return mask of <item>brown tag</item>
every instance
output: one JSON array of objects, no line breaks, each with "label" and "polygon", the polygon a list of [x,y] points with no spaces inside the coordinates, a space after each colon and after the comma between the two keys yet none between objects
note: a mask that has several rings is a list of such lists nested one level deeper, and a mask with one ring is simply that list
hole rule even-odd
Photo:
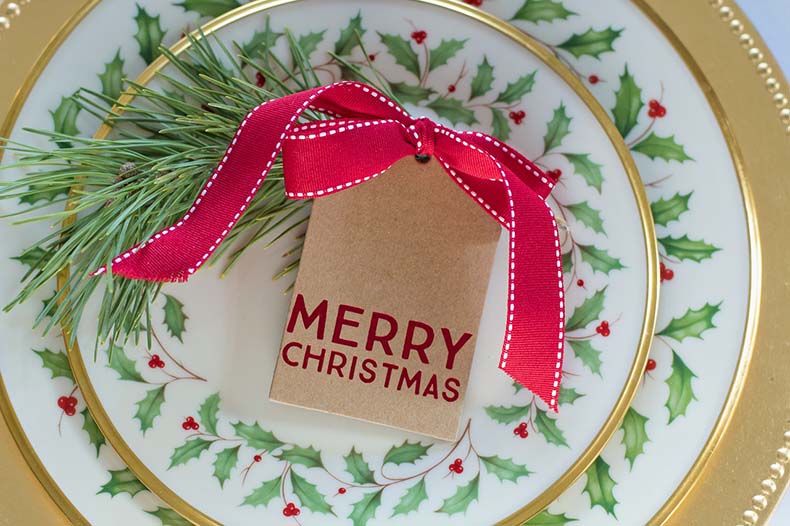
[{"label": "brown tag", "polygon": [[453,182],[434,159],[423,165],[411,157],[401,160],[379,178],[314,202],[293,297],[270,394],[271,400],[322,411],[357,418],[448,440],[456,439],[486,291],[501,227]]}]

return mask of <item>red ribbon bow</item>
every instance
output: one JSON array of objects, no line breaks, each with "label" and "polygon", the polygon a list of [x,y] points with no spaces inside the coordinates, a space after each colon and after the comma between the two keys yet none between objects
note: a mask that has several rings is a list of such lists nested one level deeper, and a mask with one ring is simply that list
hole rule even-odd
[{"label": "red ribbon bow", "polygon": [[[184,281],[206,261],[245,211],[282,149],[286,195],[291,198],[315,198],[355,186],[380,175],[400,159],[413,154],[422,163],[434,156],[463,190],[509,231],[509,289],[505,338],[499,367],[545,401],[555,412],[562,372],[564,337],[564,298],[560,246],[556,220],[545,200],[556,182],[516,151],[485,133],[455,131],[425,118],[414,119],[404,109],[372,87],[354,82],[342,82],[263,102],[246,115],[225,154],[186,215],[181,220],[112,260],[112,272],[129,278],[157,281]],[[307,109],[342,118],[302,124],[298,120]],[[95,273],[106,272],[104,266]]]}]

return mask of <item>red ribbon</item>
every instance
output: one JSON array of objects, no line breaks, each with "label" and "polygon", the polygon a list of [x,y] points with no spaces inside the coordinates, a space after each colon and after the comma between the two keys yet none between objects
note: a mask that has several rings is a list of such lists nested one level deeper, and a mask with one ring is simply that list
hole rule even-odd
[{"label": "red ribbon", "polygon": [[[380,175],[401,158],[411,155],[424,162],[435,156],[453,180],[488,213],[509,231],[509,289],[505,338],[499,367],[542,399],[555,411],[562,372],[564,337],[564,298],[560,246],[556,220],[545,200],[556,182],[516,151],[486,133],[454,131],[425,118],[414,119],[401,107],[372,87],[354,82],[341,82],[264,102],[247,114],[223,157],[190,209],[181,220],[112,260],[112,272],[129,278],[156,281],[184,281],[201,267],[244,213],[282,149],[286,195],[292,199],[315,198],[355,186]],[[342,118],[304,124],[297,121],[307,109]],[[103,266],[96,274],[107,272]]]}]

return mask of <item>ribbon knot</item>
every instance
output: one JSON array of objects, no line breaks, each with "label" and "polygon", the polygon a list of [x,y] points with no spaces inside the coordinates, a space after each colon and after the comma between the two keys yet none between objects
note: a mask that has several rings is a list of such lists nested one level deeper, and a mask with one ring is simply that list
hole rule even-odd
[{"label": "ribbon knot", "polygon": [[[521,154],[496,138],[482,133],[452,130],[425,118],[416,119],[373,87],[355,82],[340,82],[264,102],[246,114],[223,157],[183,218],[109,262],[113,274],[152,281],[185,281],[206,262],[247,209],[281,151],[286,195],[295,199],[316,198],[353,187],[382,174],[398,160],[415,154],[422,163],[434,156],[454,182],[509,233],[508,291],[505,333],[499,367],[557,411],[564,349],[564,295],[559,236],[553,212],[544,200],[556,183]],[[338,118],[302,124],[298,119],[308,109]],[[93,274],[107,272],[106,265]]]}]

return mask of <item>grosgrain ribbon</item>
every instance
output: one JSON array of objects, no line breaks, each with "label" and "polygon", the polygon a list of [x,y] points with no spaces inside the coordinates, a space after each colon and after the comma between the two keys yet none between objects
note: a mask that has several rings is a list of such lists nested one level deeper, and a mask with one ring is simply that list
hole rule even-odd
[{"label": "grosgrain ribbon", "polygon": [[[316,198],[352,187],[378,176],[402,158],[414,154],[417,161],[426,162],[435,156],[451,178],[478,204],[509,231],[508,294],[506,331],[499,367],[546,402],[556,412],[564,349],[564,298],[559,236],[555,216],[545,201],[556,182],[513,148],[484,133],[453,130],[425,118],[416,119],[374,88],[357,82],[340,82],[264,102],[246,114],[226,152],[186,215],[178,222],[117,257],[111,263],[112,273],[130,278],[161,282],[185,281],[206,262],[246,210],[282,150],[286,195],[295,199]],[[340,118],[303,124],[298,119],[308,109]],[[105,273],[104,266],[95,273]]]}]

